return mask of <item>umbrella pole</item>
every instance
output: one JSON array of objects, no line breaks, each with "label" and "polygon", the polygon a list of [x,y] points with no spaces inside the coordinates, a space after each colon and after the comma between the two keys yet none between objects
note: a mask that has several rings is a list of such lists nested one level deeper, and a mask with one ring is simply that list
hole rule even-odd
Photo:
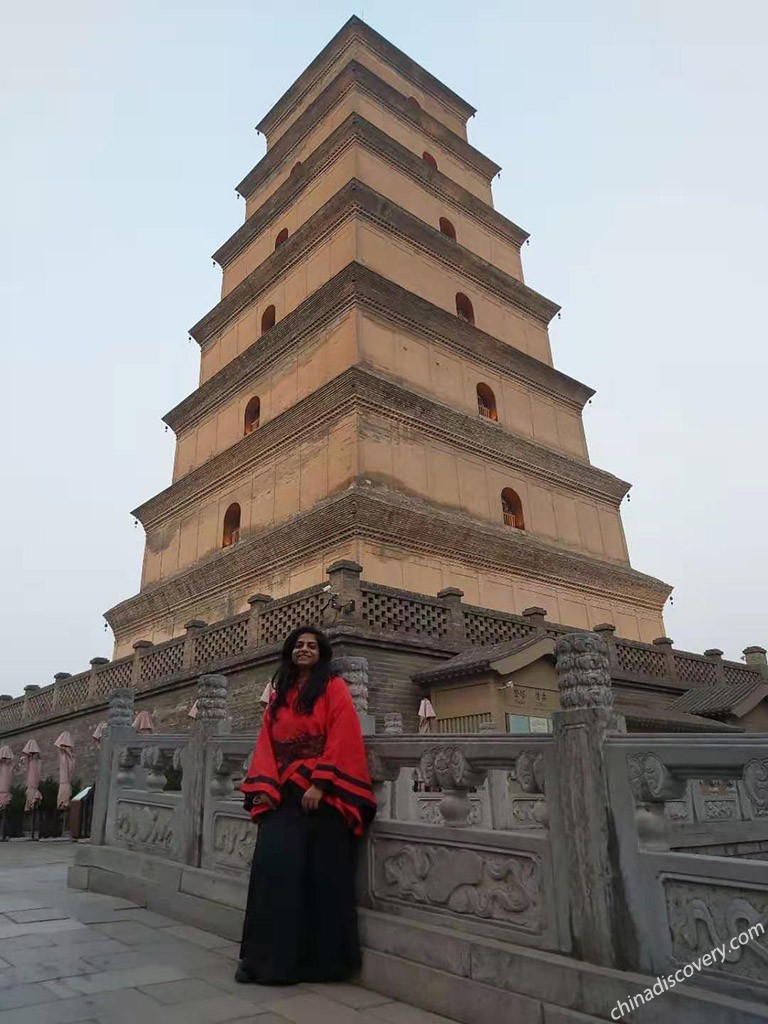
[{"label": "umbrella pole", "polygon": [[5,806],[2,810],[2,837],[0,841],[4,842],[9,840],[6,833],[6,819],[7,809]]}]

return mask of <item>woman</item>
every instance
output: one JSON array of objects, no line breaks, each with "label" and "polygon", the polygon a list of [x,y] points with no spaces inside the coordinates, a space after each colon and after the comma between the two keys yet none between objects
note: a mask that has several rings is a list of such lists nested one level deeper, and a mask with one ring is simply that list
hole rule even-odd
[{"label": "woman", "polygon": [[287,985],[303,981],[345,980],[361,967],[354,888],[356,845],[376,810],[358,716],[345,681],[330,673],[331,647],[323,632],[313,627],[300,627],[287,637],[247,777],[242,785],[246,808],[260,825],[252,865],[237,981]]}]

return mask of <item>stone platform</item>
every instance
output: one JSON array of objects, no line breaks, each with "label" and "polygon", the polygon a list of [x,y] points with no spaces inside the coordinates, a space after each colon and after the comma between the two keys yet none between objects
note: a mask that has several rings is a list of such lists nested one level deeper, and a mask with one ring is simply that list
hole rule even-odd
[{"label": "stone platform", "polygon": [[22,842],[0,843],[0,1024],[218,1024],[253,1021],[257,1024],[449,1024],[448,1018],[429,1013],[355,985],[307,985],[285,988],[238,985],[233,979],[237,946],[222,937],[140,908],[125,899],[66,889],[66,876],[79,844],[64,841]]}]

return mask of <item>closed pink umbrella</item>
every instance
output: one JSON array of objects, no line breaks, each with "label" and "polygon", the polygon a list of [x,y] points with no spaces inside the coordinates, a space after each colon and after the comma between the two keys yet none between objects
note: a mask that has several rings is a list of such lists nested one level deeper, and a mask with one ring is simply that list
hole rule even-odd
[{"label": "closed pink umbrella", "polygon": [[10,802],[11,798],[11,785],[14,755],[10,747],[5,745],[0,748],[0,809],[5,809]]},{"label": "closed pink umbrella", "polygon": [[57,797],[57,809],[63,809],[69,806],[72,794],[71,784],[75,761],[75,755],[70,733],[66,731],[61,733],[54,743],[59,753],[59,785]]},{"label": "closed pink umbrella", "polygon": [[93,739],[98,746],[100,746],[101,741],[104,730],[107,728],[107,722],[100,722],[93,731],[92,736]]},{"label": "closed pink umbrella", "polygon": [[131,727],[139,733],[153,733],[155,729],[154,721],[151,714],[147,711],[141,711],[136,716]]},{"label": "closed pink umbrella", "polygon": [[23,748],[23,753],[26,760],[26,794],[25,811],[33,810],[43,797],[38,788],[40,780],[41,768],[41,756],[39,747],[35,739],[30,739]]},{"label": "closed pink umbrella", "polygon": [[419,721],[419,733],[431,733],[433,721],[436,717],[436,713],[430,699],[423,698],[421,702],[418,713]]}]

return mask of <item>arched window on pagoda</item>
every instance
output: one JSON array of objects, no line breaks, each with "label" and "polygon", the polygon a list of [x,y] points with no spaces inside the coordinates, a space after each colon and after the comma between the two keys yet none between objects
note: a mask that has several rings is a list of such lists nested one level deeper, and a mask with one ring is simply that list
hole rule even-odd
[{"label": "arched window on pagoda", "polygon": [[244,435],[249,434],[259,427],[260,419],[260,397],[254,396],[248,401],[244,415]]},{"label": "arched window on pagoda", "polygon": [[494,393],[490,387],[483,383],[479,383],[476,389],[478,409],[479,415],[487,419],[494,421],[498,420],[496,401]]},{"label": "arched window on pagoda", "polygon": [[501,499],[504,524],[521,530],[525,530],[522,504],[518,494],[511,488],[505,488],[501,494]]},{"label": "arched window on pagoda", "polygon": [[418,100],[414,96],[410,96],[407,98],[407,102],[411,108],[415,111],[421,110],[421,106]]},{"label": "arched window on pagoda", "polygon": [[232,545],[239,541],[241,513],[241,509],[239,503],[232,503],[227,509],[224,517],[222,543],[222,547],[227,547]]},{"label": "arched window on pagoda", "polygon": [[452,222],[444,217],[439,218],[439,226],[441,233],[456,241],[456,230]]},{"label": "arched window on pagoda", "polygon": [[437,170],[437,162],[435,158],[428,151],[424,151],[422,155],[423,161],[430,167],[435,170]]},{"label": "arched window on pagoda", "polygon": [[464,293],[456,293],[456,311],[458,316],[474,326],[475,320],[473,306],[469,298]]},{"label": "arched window on pagoda", "polygon": [[283,228],[276,237],[274,246],[275,250],[285,242],[289,238],[289,233],[287,228]]},{"label": "arched window on pagoda", "polygon": [[299,160],[293,166],[290,173],[292,175],[296,173],[300,168],[302,166],[302,162],[303,161]]},{"label": "arched window on pagoda", "polygon": [[263,312],[261,320],[261,333],[262,335],[273,327],[276,321],[276,311],[274,305],[270,305]]}]

